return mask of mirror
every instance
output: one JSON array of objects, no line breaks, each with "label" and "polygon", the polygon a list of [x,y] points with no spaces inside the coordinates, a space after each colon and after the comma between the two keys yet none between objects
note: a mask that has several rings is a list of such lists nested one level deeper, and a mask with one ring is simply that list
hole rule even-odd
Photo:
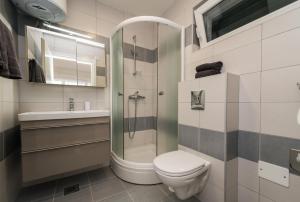
[{"label": "mirror", "polygon": [[99,87],[106,87],[107,80],[106,75],[107,74],[105,45],[101,43],[55,32],[36,28],[27,26],[26,28],[27,52],[28,70],[29,82],[64,85],[86,86]]}]

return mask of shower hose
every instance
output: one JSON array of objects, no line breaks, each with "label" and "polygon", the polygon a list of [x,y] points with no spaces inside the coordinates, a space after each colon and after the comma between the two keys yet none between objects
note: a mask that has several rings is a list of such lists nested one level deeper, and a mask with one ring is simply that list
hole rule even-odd
[{"label": "shower hose", "polygon": [[131,131],[130,116],[130,99],[128,99],[128,127],[129,137],[130,139],[134,139],[135,134],[136,130],[136,126],[137,112],[137,99],[134,99],[134,120],[133,131]]}]

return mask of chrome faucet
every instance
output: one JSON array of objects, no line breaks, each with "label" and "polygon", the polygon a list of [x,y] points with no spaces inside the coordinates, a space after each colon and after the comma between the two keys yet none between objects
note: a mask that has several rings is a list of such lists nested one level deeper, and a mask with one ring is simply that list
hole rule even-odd
[{"label": "chrome faucet", "polygon": [[74,98],[69,98],[69,111],[74,111],[75,106],[74,108],[75,105],[74,102]]}]

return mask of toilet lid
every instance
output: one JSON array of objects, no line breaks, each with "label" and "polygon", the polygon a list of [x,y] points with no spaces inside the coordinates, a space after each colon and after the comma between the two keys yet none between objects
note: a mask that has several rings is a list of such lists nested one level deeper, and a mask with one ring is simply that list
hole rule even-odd
[{"label": "toilet lid", "polygon": [[195,172],[205,166],[206,161],[195,155],[182,151],[179,150],[177,151],[170,152],[160,155],[154,159],[153,163],[155,167],[156,168],[161,171],[165,173],[167,174],[165,175],[177,176],[181,176],[190,174]]}]

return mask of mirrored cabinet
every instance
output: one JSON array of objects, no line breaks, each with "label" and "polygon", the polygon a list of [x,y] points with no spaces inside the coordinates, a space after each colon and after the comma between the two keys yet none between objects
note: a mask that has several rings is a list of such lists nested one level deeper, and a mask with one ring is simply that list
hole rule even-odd
[{"label": "mirrored cabinet", "polygon": [[107,71],[105,46],[103,43],[63,34],[56,32],[36,28],[27,26],[26,29],[27,50],[28,74],[29,82],[63,85],[85,86],[98,87],[106,87],[107,83]]}]

